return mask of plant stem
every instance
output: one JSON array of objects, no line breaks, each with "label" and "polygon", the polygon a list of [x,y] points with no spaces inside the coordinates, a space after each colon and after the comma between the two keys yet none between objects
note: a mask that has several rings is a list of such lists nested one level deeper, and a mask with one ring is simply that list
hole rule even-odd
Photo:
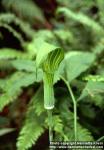
[{"label": "plant stem", "polygon": [[49,127],[49,142],[53,141],[53,136],[52,123],[52,110],[47,110],[48,115]]},{"label": "plant stem", "polygon": [[74,130],[75,138],[75,142],[77,139],[77,104],[73,93],[71,88],[69,84],[67,85],[69,86],[67,86],[73,101],[74,109]]},{"label": "plant stem", "polygon": [[54,96],[53,83],[53,79],[54,75],[53,74],[44,72],[44,77],[43,75],[44,79],[44,106],[46,110],[47,108],[48,117],[49,131],[49,143],[53,141],[53,126],[52,123],[53,125],[52,118],[52,110],[54,107]]},{"label": "plant stem", "polygon": [[77,103],[74,95],[69,83],[62,77],[60,78],[63,80],[67,87],[71,96],[73,102],[74,110],[74,131],[75,141],[77,141]]},{"label": "plant stem", "polygon": [[97,141],[102,141],[104,138],[104,136],[100,137]]}]

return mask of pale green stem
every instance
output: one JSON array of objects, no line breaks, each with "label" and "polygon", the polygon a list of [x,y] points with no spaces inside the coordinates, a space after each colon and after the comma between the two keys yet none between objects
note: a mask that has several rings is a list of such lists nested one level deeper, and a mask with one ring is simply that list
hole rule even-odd
[{"label": "pale green stem", "polygon": [[50,142],[53,141],[53,131],[52,127],[53,129],[52,122],[52,110],[47,110],[48,114],[49,127],[49,140]]},{"label": "pale green stem", "polygon": [[74,108],[74,131],[75,141],[77,141],[77,103],[72,90],[69,83],[62,77],[61,76],[62,79],[65,83],[68,89],[72,99]]}]

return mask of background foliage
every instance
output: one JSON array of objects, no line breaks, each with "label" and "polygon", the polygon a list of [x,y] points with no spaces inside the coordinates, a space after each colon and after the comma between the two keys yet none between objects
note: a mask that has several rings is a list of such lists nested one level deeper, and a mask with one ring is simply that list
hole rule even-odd
[{"label": "background foliage", "polygon": [[[41,69],[36,67],[36,56],[39,50],[41,49],[42,58],[45,53],[45,50],[48,49],[47,45],[41,44],[43,40],[48,43],[63,48],[65,55],[65,59],[57,72],[54,80],[55,102],[55,108],[53,111],[53,120],[54,138],[55,140],[70,141],[74,141],[74,132],[73,119],[74,121],[73,103],[67,88],[64,82],[59,75],[61,75],[71,86],[77,101],[77,118],[78,122],[77,127],[78,128],[77,137],[79,141],[96,141],[104,136],[104,57],[104,1],[102,0],[55,0],[47,0],[43,1],[33,0],[1,0],[0,3],[0,142],[0,150],[12,149],[25,150],[30,148],[37,149],[48,149],[48,127],[49,123],[46,110],[44,109],[43,90],[43,73]],[[3,140],[7,143],[6,145],[2,144]],[[43,139],[45,143],[43,146]]]}]

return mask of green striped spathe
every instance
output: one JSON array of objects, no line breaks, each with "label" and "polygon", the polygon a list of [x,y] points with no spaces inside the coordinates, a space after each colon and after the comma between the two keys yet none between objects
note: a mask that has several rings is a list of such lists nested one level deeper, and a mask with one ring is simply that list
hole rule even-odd
[{"label": "green striped spathe", "polygon": [[57,49],[49,53],[43,64],[44,80],[43,79],[44,83],[44,105],[45,109],[53,109],[54,107],[55,100],[54,99],[54,94],[53,83],[55,70],[56,72],[61,62],[64,58],[64,54],[63,50],[59,49]]}]

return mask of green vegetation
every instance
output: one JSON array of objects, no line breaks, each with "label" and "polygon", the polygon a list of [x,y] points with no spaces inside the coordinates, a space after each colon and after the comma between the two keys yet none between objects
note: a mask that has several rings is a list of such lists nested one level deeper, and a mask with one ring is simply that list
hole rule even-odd
[{"label": "green vegetation", "polygon": [[[104,141],[104,120],[103,122],[104,114],[104,17],[104,0],[55,0],[54,12],[50,12],[51,16],[34,0],[20,0],[22,1],[14,0],[1,0],[0,21],[0,113],[0,138],[7,134],[10,134],[16,131],[18,135],[15,142],[9,143],[5,145],[0,144],[0,150],[12,149],[16,146],[16,150],[27,150],[36,145],[41,137],[49,132],[49,141]],[[19,115],[19,120],[15,127],[10,123],[11,119],[16,120]],[[8,110],[8,114],[4,115],[4,110]],[[50,6],[54,3],[49,1]]]}]

